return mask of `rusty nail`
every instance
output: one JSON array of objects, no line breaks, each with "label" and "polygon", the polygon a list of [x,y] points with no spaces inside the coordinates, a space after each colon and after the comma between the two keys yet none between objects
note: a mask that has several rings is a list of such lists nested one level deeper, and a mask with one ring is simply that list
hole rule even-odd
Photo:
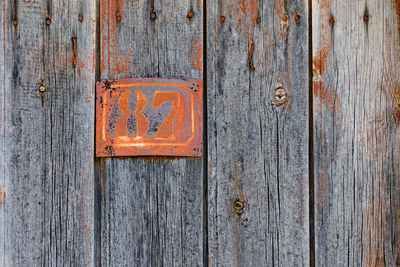
[{"label": "rusty nail", "polygon": [[367,23],[369,20],[369,16],[366,12],[366,14],[364,14],[363,19],[363,21]]},{"label": "rusty nail", "polygon": [[154,10],[151,10],[150,14],[150,18],[151,20],[155,20],[157,16]]},{"label": "rusty nail", "polygon": [[329,22],[330,26],[334,26],[335,22],[335,19],[332,15],[329,20]]},{"label": "rusty nail", "polygon": [[193,12],[188,12],[187,16],[186,16],[189,20],[193,18],[194,16]]},{"label": "rusty nail", "polygon": [[50,26],[49,25],[51,24],[52,20],[48,15],[46,18],[46,25]]},{"label": "rusty nail", "polygon": [[282,103],[286,101],[287,95],[286,90],[281,87],[278,87],[278,88],[274,90],[274,98],[276,102],[281,104]]},{"label": "rusty nail", "polygon": [[224,17],[226,16],[222,15],[220,16],[220,20],[223,24],[224,23],[226,18]]},{"label": "rusty nail", "polygon": [[73,49],[73,62],[75,68],[77,64],[77,41],[76,37],[72,37]]},{"label": "rusty nail", "polygon": [[46,90],[46,86],[42,84],[42,85],[39,86],[39,92],[41,93],[45,93],[47,89]]},{"label": "rusty nail", "polygon": [[119,12],[118,14],[117,12],[116,17],[116,21],[119,23],[122,19],[122,18]]},{"label": "rusty nail", "polygon": [[82,23],[83,21],[83,15],[81,14],[79,14],[78,19],[78,21]]},{"label": "rusty nail", "polygon": [[258,25],[261,21],[261,18],[262,17],[258,16],[256,18],[256,22]]},{"label": "rusty nail", "polygon": [[15,26],[19,25],[18,24],[18,19],[13,19],[12,24]]},{"label": "rusty nail", "polygon": [[294,18],[296,23],[299,23],[301,19],[301,15],[300,14],[296,12],[295,14],[295,18]]},{"label": "rusty nail", "polygon": [[243,200],[239,199],[236,199],[232,204],[233,211],[237,214],[240,215],[244,213],[244,209],[247,205],[247,202]]}]

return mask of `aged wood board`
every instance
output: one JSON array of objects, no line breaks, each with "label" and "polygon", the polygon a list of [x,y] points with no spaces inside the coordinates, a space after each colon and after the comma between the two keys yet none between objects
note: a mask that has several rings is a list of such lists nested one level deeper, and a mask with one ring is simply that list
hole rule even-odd
[{"label": "aged wood board", "polygon": [[0,142],[0,266],[94,266],[94,96],[95,64],[96,10],[95,1],[1,1],[0,10],[0,123],[1,127]]},{"label": "aged wood board", "polygon": [[396,0],[375,1],[371,0],[344,1],[334,0],[326,1],[312,0],[313,38],[313,120],[315,191],[315,266],[400,266],[400,130],[399,126],[400,112],[399,108],[400,76],[400,2]]},{"label": "aged wood board", "polygon": [[[204,213],[203,158],[161,157],[152,156],[139,158],[121,158],[99,159],[96,163],[96,180],[100,183],[99,194],[100,234],[98,239],[100,252],[99,263],[103,266],[116,266],[120,265],[137,266],[161,265],[170,266],[203,266],[204,240]],[[203,1],[181,0],[178,5],[176,0],[152,1],[124,1],[102,0],[100,8],[100,79],[147,78],[203,79]],[[188,18],[188,12],[192,12],[192,17]]]},{"label": "aged wood board", "polygon": [[256,1],[213,0],[207,2],[207,46],[208,152],[208,222],[209,266],[308,266],[310,262],[309,207],[309,169],[308,142],[309,135],[308,12],[307,1]]}]

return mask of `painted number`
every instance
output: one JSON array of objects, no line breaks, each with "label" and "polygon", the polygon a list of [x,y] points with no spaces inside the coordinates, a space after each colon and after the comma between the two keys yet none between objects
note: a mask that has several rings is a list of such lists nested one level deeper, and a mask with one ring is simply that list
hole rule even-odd
[{"label": "painted number", "polygon": [[[173,130],[175,121],[177,117],[180,104],[179,92],[155,91],[152,106],[154,108],[158,108],[167,102],[172,102],[172,108],[169,114],[155,134],[155,139],[172,140],[176,140],[176,138]],[[118,101],[118,106],[123,114],[118,119],[115,125],[115,130],[116,136],[121,137],[127,136],[128,132],[127,129],[128,117],[132,114],[128,107],[129,103],[130,89],[121,95]],[[145,94],[139,90],[135,90],[137,97],[137,109],[133,113],[137,118],[137,137],[140,138],[146,136],[149,126],[149,122],[146,116],[141,112],[146,108],[147,100]]]}]

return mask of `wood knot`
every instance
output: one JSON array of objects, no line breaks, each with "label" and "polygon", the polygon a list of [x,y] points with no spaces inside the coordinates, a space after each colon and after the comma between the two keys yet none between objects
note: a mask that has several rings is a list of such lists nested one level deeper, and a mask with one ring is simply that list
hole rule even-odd
[{"label": "wood knot", "polygon": [[284,105],[287,101],[288,99],[288,95],[286,90],[283,86],[282,84],[278,83],[277,87],[273,90],[272,96],[276,106],[280,106]]},{"label": "wood knot", "polygon": [[83,21],[83,15],[81,14],[79,14],[78,19],[78,21],[82,23]]},{"label": "wood knot", "polygon": [[220,20],[223,24],[224,23],[226,19],[224,15],[222,15],[220,16]]}]

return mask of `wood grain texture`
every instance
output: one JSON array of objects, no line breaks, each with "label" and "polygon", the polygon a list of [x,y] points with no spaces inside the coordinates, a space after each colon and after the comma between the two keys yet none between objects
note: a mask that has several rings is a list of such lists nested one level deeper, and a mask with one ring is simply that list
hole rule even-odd
[{"label": "wood grain texture", "polygon": [[[198,266],[203,264],[203,166],[201,158],[144,157],[140,158],[116,158],[99,160],[97,166],[97,178],[100,182],[100,190],[101,234],[100,238],[101,256],[100,263],[104,266]],[[113,79],[151,77],[176,78],[202,78],[203,7],[202,1],[192,0],[183,0],[178,2],[171,0],[145,1],[129,1],[101,0],[101,53],[100,66],[101,78]],[[195,15],[190,19],[186,17],[190,10]],[[150,17],[154,10],[153,19]]]},{"label": "wood grain texture", "polygon": [[[208,120],[209,156],[208,160],[209,208],[209,266],[308,266],[310,262],[309,243],[308,127],[309,123],[308,104],[309,91],[308,82],[308,10],[307,1],[234,1],[209,0],[207,4],[208,104]],[[275,89],[280,86],[287,91],[287,100],[277,104],[274,97]],[[246,205],[241,216],[234,212],[232,204],[236,199]],[[295,17],[296,11],[300,16],[296,24]]]},{"label": "wood grain texture", "polygon": [[315,198],[316,266],[400,266],[400,131],[399,124],[400,114],[398,98],[400,87],[400,44],[399,40],[400,26],[400,4],[398,0],[366,1],[313,0],[313,62],[314,126]]},{"label": "wood grain texture", "polygon": [[[2,1],[0,38],[1,46],[1,96],[0,189],[1,193],[0,210],[1,229],[0,234],[0,266],[59,266],[70,265],[81,266],[93,264],[94,232],[93,226],[94,128],[94,97],[95,5],[89,1],[70,1]],[[72,37],[76,37],[76,67],[73,63],[73,48]],[[38,90],[42,83],[48,90],[40,95]],[[80,12],[85,20],[81,23],[77,20]],[[51,18],[51,24],[46,24],[46,17]],[[18,19],[18,23],[13,23],[13,19]]]}]

